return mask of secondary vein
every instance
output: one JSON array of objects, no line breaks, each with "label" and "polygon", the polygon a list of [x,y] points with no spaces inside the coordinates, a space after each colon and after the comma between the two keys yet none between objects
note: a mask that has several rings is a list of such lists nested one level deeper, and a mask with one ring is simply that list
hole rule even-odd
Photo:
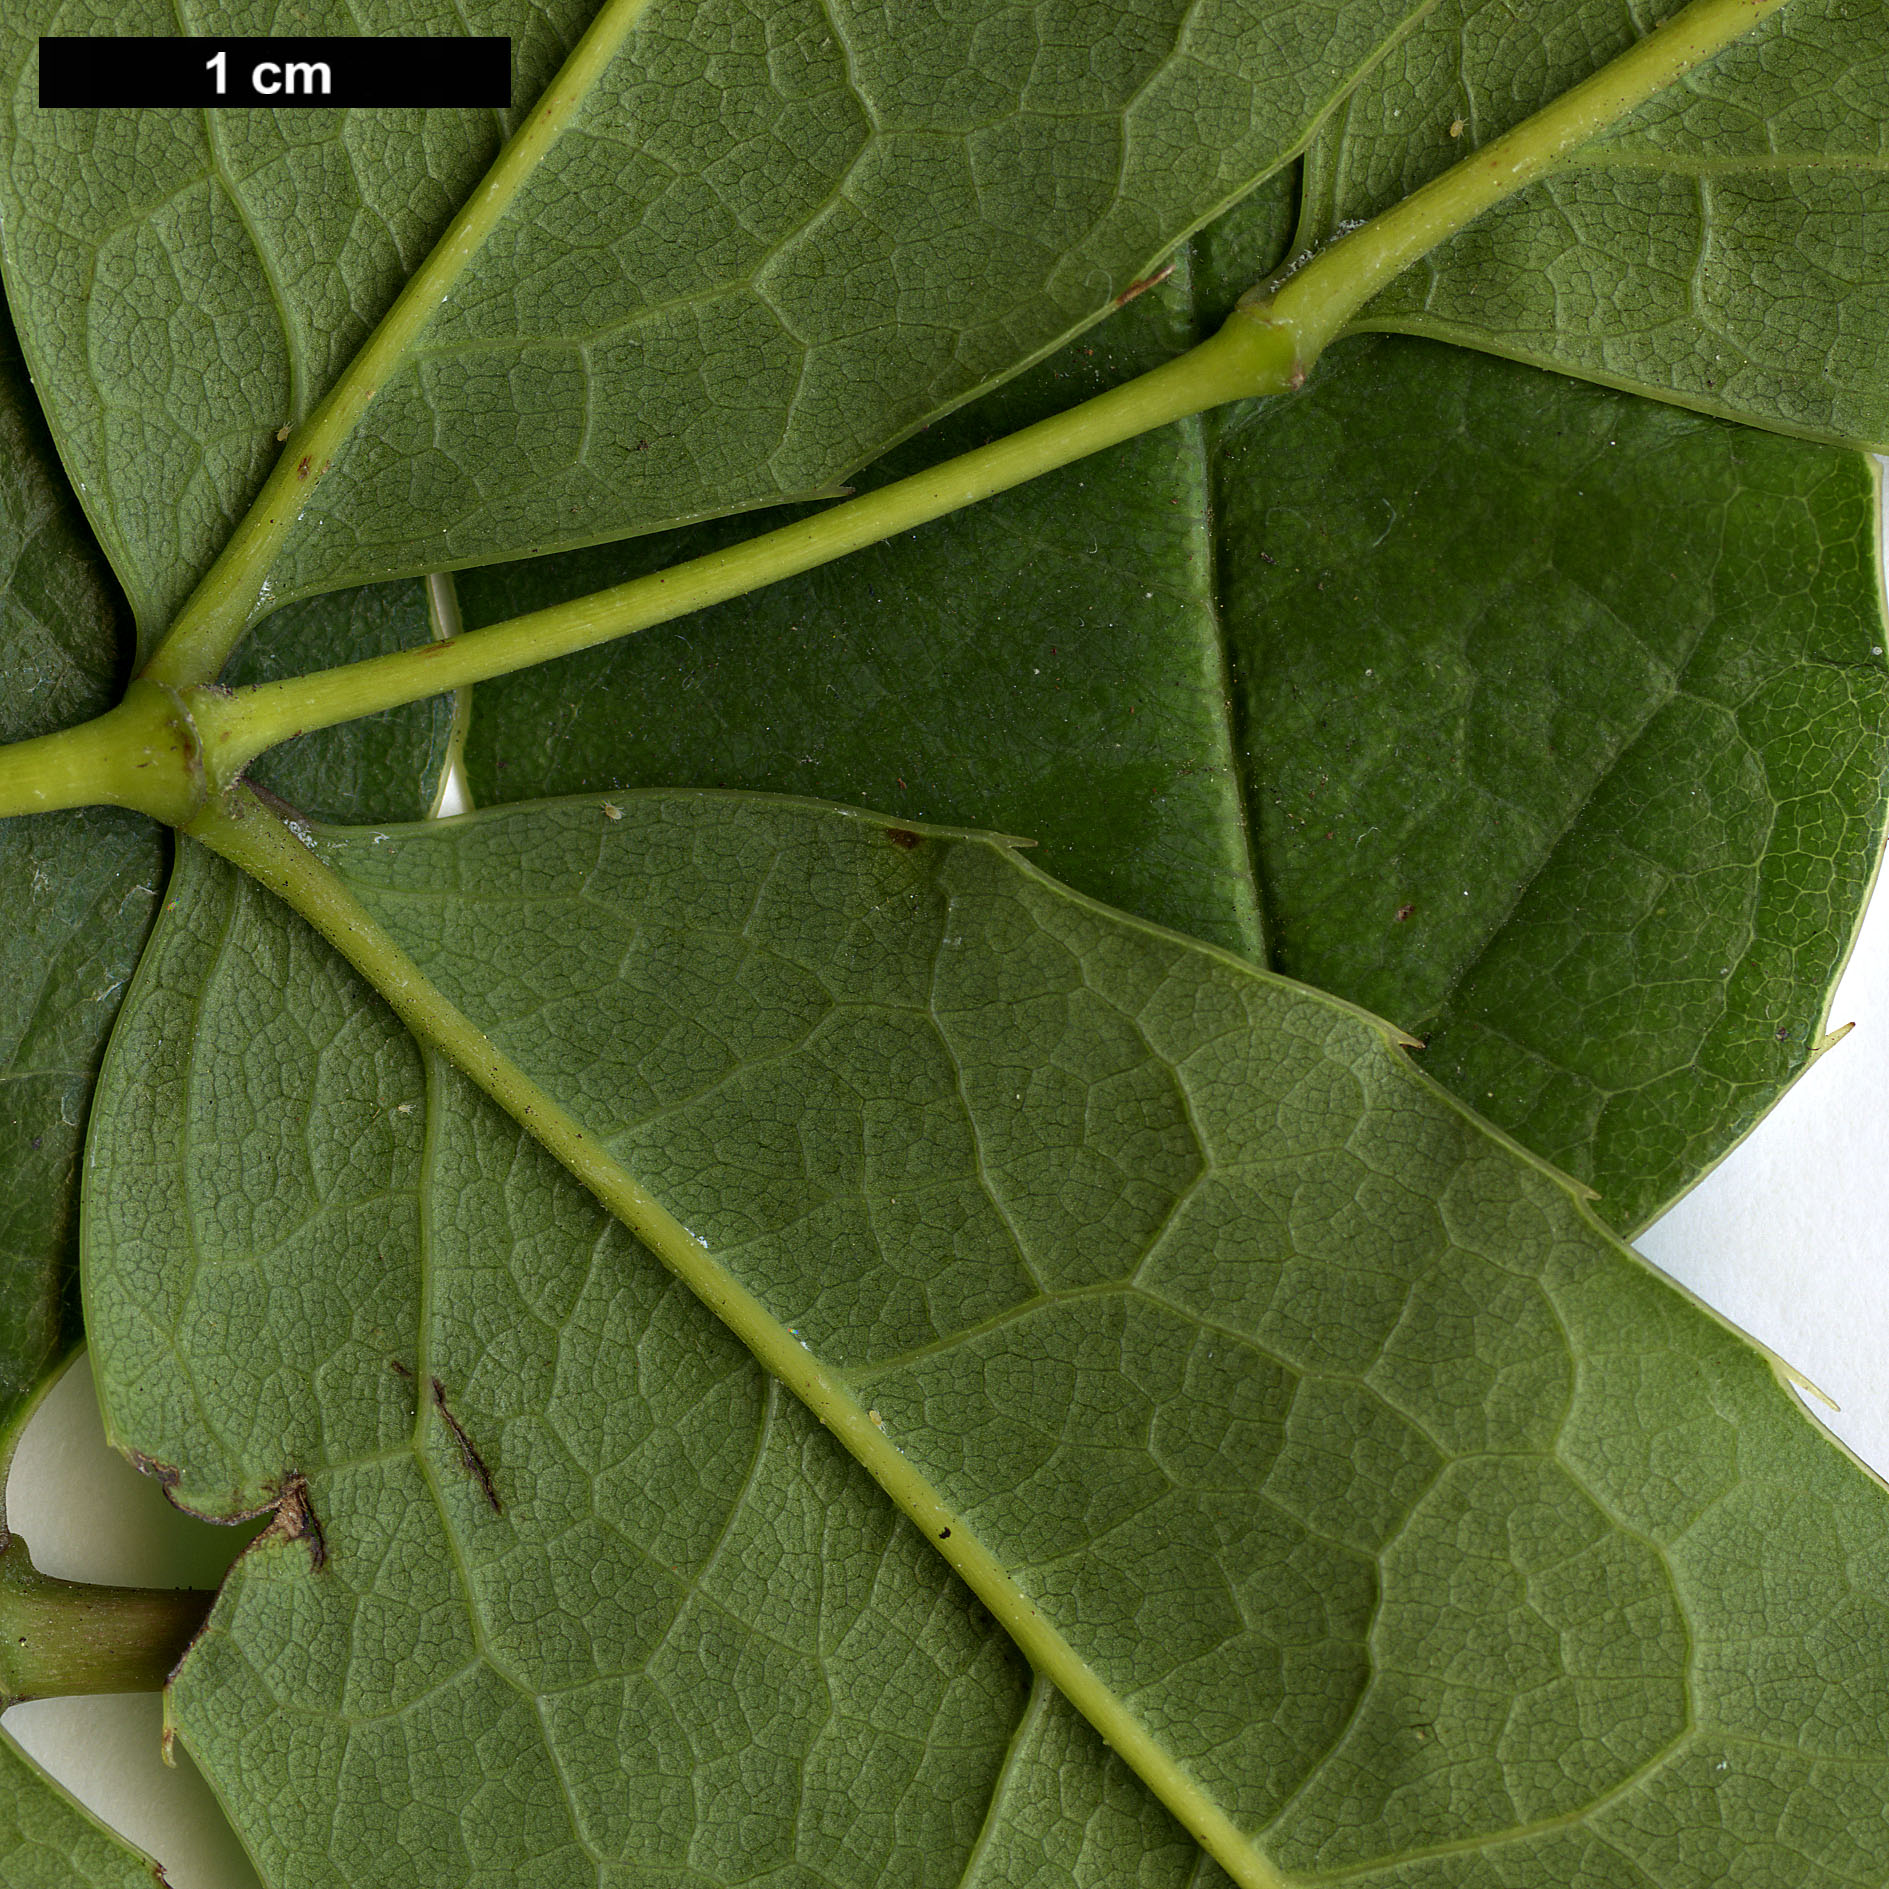
[{"label": "secondary vein", "polygon": [[569,1113],[444,996],[320,857],[286,828],[252,793],[240,792],[202,812],[186,830],[274,892],[327,939],[384,998],[420,1043],[446,1058],[533,1136],[664,1264],[848,1450],[1008,1632],[1038,1672],[1054,1682],[1242,1889],[1288,1889],[1270,1860],[1040,1612],[997,1556],[883,1432],[839,1375],[798,1338]]},{"label": "secondary vein", "polygon": [[403,367],[419,338],[611,64],[650,0],[607,0],[537,104],[329,392],[289,440],[278,463],[223,550],[146,666],[144,674],[173,688],[212,681],[266,600],[266,581],[281,547],[384,385]]}]

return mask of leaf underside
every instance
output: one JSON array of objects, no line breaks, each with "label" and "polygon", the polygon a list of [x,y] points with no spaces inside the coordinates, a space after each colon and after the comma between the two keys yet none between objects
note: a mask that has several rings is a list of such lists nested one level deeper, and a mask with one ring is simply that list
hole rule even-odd
[{"label": "leaf underside", "polygon": [[[1422,0],[1062,1],[1047,10],[826,5],[824,0],[649,0],[619,54],[556,138],[305,507],[270,576],[277,597],[591,541],[825,490],[895,440],[1089,324],[1175,242],[1294,155],[1332,104],[1422,9]],[[0,133],[12,156],[0,179],[8,291],[68,466],[150,637],[182,601],[278,454],[277,438],[325,393],[497,150],[501,124],[485,113],[169,114],[84,132],[30,106],[38,32],[176,31],[165,0],[67,0],[6,23]],[[468,7],[402,6],[401,29],[514,34],[524,103],[593,9],[578,1],[486,0]],[[294,8],[295,33],[358,31],[341,0]],[[281,9],[258,2],[222,24],[262,32]]]},{"label": "leaf underside", "polygon": [[[168,849],[155,823],[109,808],[91,808],[0,824],[0,1148],[0,1430],[78,1333],[75,1278],[79,1145],[97,1067],[119,1002],[151,923]],[[130,632],[120,597],[57,470],[26,376],[0,309],[0,670],[8,684],[0,703],[0,741],[43,734],[110,706]]]},{"label": "leaf underside", "polygon": [[[828,1361],[1099,1678],[1289,1877],[1436,1889],[1858,1882],[1886,1870],[1883,1497],[1805,1422],[1757,1356],[1608,1240],[1567,1188],[1415,1075],[1372,1019],[1074,896],[989,842],[802,806],[673,793],[491,813],[441,829],[331,835],[334,860],[439,981]],[[722,750],[694,779],[805,789],[1036,833],[1079,884],[1432,1029],[1430,1067],[1607,1190],[1622,1225],[1689,1180],[1801,1065],[1880,836],[1883,667],[1869,479],[1858,462],[1411,346],[1341,355],[1304,402],[1193,427],[749,607],[738,628],[800,649],[754,664],[689,624],[627,658],[639,741],[603,736],[564,681],[542,765],[674,781],[683,726]],[[274,1882],[1195,1885],[1219,1874],[834,1444],[614,1222],[253,887],[188,851],[115,1048],[98,1124],[88,1298],[118,1440],[179,1469],[184,1500],[226,1514],[282,1499],[176,1684],[179,1723]],[[1615,49],[1617,7],[1432,9],[1405,0],[906,15],[657,0],[298,521],[270,594],[390,581],[279,612],[245,677],[415,641],[432,631],[413,571],[586,542],[812,492],[1087,323],[1189,230],[1283,161],[1389,47],[1309,164],[1309,238],[1421,178],[1453,113],[1467,149]],[[30,108],[33,32],[177,29],[168,10],[68,5],[2,29],[5,268],[60,449],[148,636],[184,596],[265,472],[498,147],[497,119],[366,114],[59,127]],[[1757,166],[1712,73],[1585,166],[1443,254],[1400,323],[1798,433],[1878,439],[1877,11],[1834,0],[1754,41],[1756,92],[1818,160]],[[271,758],[276,790],[320,812],[397,817],[429,806],[456,729],[442,706]],[[999,397],[1016,409],[1174,351],[1277,232],[1277,192],[1109,330]],[[522,107],[583,21],[513,1],[398,24],[519,35]],[[49,863],[63,904],[5,989],[110,934],[68,851]],[[1700,214],[1683,295],[1635,219],[1681,179]],[[1727,301],[1755,231],[1801,248],[1807,294]],[[1462,265],[1541,266],[1543,201],[1556,219],[1550,298],[1468,296]],[[15,1069],[81,1013],[69,988],[16,1032]],[[836,672],[878,691],[829,747]],[[92,1034],[60,1070],[68,1162]],[[1453,535],[1486,581],[1422,570]],[[1353,819],[1395,778],[1401,824]],[[1343,783],[1352,856],[1317,806]],[[1154,724],[1113,755],[1122,703]]]},{"label": "leaf underside", "polygon": [[[804,793],[1036,838],[1045,868],[1086,893],[1351,998],[1430,1041],[1430,1073],[1598,1193],[1616,1228],[1641,1226],[1739,1139],[1808,1062],[1882,842],[1888,697],[1873,470],[1859,454],[1779,438],[1432,343],[1379,340],[1341,346],[1302,396],[1175,427],[831,567],[614,645],[477,688],[467,754],[476,801],[671,784]],[[870,477],[902,473],[1036,419],[1179,352],[1276,256],[1288,193],[1267,190],[1215,228],[1168,282],[1033,372],[914,442]],[[684,534],[466,574],[459,583],[468,625],[494,621],[651,570],[739,535],[726,522]]]},{"label": "leaf underside", "polygon": [[[130,596],[142,645],[164,627],[226,537],[280,449],[279,434],[305,417],[367,336],[581,32],[593,0],[496,0],[459,5],[409,0],[374,21],[378,31],[509,34],[513,42],[514,112],[420,112],[64,115],[37,111],[35,61],[39,34],[169,34],[195,30],[164,0],[45,0],[0,20],[0,137],[10,153],[0,181],[8,296],[63,456],[98,536]],[[357,33],[362,27],[345,6],[244,0],[218,8],[217,29],[232,33]]]},{"label": "leaf underside", "polygon": [[[107,808],[92,808],[0,825],[0,1266],[0,1531],[5,1531],[4,1484],[16,1431],[35,1392],[79,1338],[76,1263],[80,1141],[104,1043],[151,922],[168,849],[154,823]],[[130,626],[121,599],[58,472],[5,316],[0,307],[0,676],[0,742],[31,737],[104,709],[112,699]],[[81,1808],[6,1736],[0,1732],[0,1883],[11,1889],[151,1889],[152,1865]]]},{"label": "leaf underside", "polygon": [[0,1733],[0,1881],[12,1889],[148,1889],[163,1882],[150,1859],[131,1849],[56,1785],[52,1784],[6,1735]]},{"label": "leaf underside", "polygon": [[[1099,1677],[1294,1882],[1626,1886],[1870,1879],[1887,1868],[1889,1497],[1805,1419],[1760,1356],[1608,1237],[1563,1182],[1464,1113],[1349,1007],[1071,895],[999,845],[794,803],[670,792],[497,811],[417,828],[332,833],[323,851],[421,967],[824,1359]],[[241,1509],[305,1476],[297,1521],[248,1553],[174,1686],[177,1721],[272,1879],[308,1882],[1182,1883],[1196,1861],[1096,1738],[1039,1693],[987,1619],[854,1465],[533,1142],[409,1039],[329,952],[253,888],[193,849],[127,1008],[98,1105],[87,1292],[104,1396],[117,1440],[180,1467],[191,1506]]]},{"label": "leaf underside", "polygon": [[[1816,0],[1786,8],[1692,77],[1651,102],[1548,179],[1480,219],[1407,272],[1366,310],[1364,324],[1476,346],[1775,430],[1880,449],[1889,444],[1889,387],[1881,368],[1889,336],[1889,15],[1876,0]],[[1398,200],[1623,50],[1683,0],[1623,7],[1615,0],[1563,0],[1518,8],[1508,0],[1441,0],[1420,30],[1362,82],[1314,145],[1308,161],[1307,248]]]}]

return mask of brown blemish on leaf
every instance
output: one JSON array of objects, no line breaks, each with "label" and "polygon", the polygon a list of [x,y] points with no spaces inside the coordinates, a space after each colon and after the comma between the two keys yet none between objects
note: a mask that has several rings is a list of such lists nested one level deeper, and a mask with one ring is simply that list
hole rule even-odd
[{"label": "brown blemish on leaf", "polygon": [[1403,923],[1409,920],[1413,915],[1416,909],[1415,902],[1407,902],[1399,907],[1394,915],[1394,922]]},{"label": "brown blemish on leaf", "polygon": [[258,782],[245,778],[243,786],[282,823],[305,824],[305,818],[297,808]]},{"label": "brown blemish on leaf", "polygon": [[132,1465],[142,1474],[153,1477],[168,1494],[181,1480],[181,1472],[177,1467],[164,1463],[135,1451],[127,1452]]},{"label": "brown blemish on leaf", "polygon": [[305,454],[299,461],[296,471],[296,477],[300,480],[306,480],[309,474],[311,462],[311,456]]},{"label": "brown blemish on leaf", "polygon": [[272,1523],[255,1539],[254,1548],[277,1542],[287,1543],[299,1541],[306,1543],[313,1571],[319,1572],[325,1565],[327,1554],[324,1531],[310,1501],[305,1477],[297,1471],[284,1476]]},{"label": "brown blemish on leaf", "polygon": [[1114,305],[1119,308],[1164,281],[1174,272],[1175,264],[1170,262],[1149,276],[1133,282],[1115,298]]},{"label": "brown blemish on leaf", "polygon": [[478,1482],[485,1498],[495,1514],[503,1514],[502,1506],[490,1471],[462,1425],[449,1409],[443,1385],[436,1376],[430,1380],[435,1407],[454,1437],[463,1467]]},{"label": "brown blemish on leaf", "polygon": [[922,837],[908,830],[894,827],[886,829],[886,837],[895,846],[908,851],[916,848],[922,844]]},{"label": "brown blemish on leaf", "polygon": [[410,1382],[414,1380],[414,1372],[412,1368],[399,1358],[390,1358],[388,1362],[390,1370],[402,1378]]}]

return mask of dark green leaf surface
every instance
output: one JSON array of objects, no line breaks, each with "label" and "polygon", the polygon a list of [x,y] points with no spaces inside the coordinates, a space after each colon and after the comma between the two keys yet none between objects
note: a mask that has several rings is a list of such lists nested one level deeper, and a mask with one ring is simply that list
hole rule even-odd
[{"label": "dark green leaf surface", "polygon": [[[1294,155],[1333,103],[1422,9],[1420,0],[1062,0],[1051,10],[649,0],[619,54],[555,140],[306,505],[272,576],[277,597],[594,540],[823,490],[901,436],[1089,324],[1165,250]],[[68,462],[149,636],[179,604],[274,459],[276,434],[322,394],[475,179],[496,138],[489,113],[111,115],[77,124],[32,104],[38,32],[176,30],[160,0],[66,0],[8,19],[0,191],[10,293]],[[452,13],[418,1],[382,11],[377,29],[517,31],[528,41],[527,84],[585,7],[498,0]],[[294,9],[296,32],[359,30],[337,3]]]},{"label": "dark green leaf surface", "polygon": [[[1873,472],[1859,455],[1786,441],[1429,343],[1365,342],[1341,348],[1305,396],[1166,431],[842,563],[697,617],[477,690],[467,760],[477,801],[666,783],[810,793],[1034,837],[1045,868],[1086,892],[1336,991],[1432,1039],[1432,1073],[1600,1193],[1615,1226],[1639,1226],[1738,1139],[1807,1062],[1881,845],[1888,708]],[[1278,193],[1216,230],[1203,260],[996,397],[925,436],[926,455],[960,450],[1177,351],[1278,253],[1260,219]],[[736,533],[714,530],[466,576],[467,621],[488,622],[677,560]]]},{"label": "dark green leaf surface", "polygon": [[[167,860],[159,828],[136,816],[95,808],[0,824],[0,1433],[10,1431],[59,1357],[78,1341],[76,1238],[80,1146],[100,1056],[151,920]],[[62,479],[0,304],[0,676],[0,742],[42,733],[104,708],[112,700],[130,630],[127,613]],[[0,1733],[0,1883],[9,1889],[151,1889],[154,1867],[83,1810]],[[11,1440],[0,1452],[0,1530],[4,1530],[4,1485]]]},{"label": "dark green leaf surface", "polygon": [[[1294,1882],[1657,1889],[1740,1880],[1830,1889],[1888,1872],[1889,1495],[1812,1427],[1761,1357],[1609,1238],[1565,1184],[1416,1075],[1379,1025],[1340,1003],[1070,895],[1001,846],[805,805],[676,793],[569,802],[329,839],[324,851],[424,970],[824,1361],[1093,1673]],[[278,1532],[243,1562],[173,1695],[183,1730],[276,1881],[829,1884],[1179,1881],[1175,1834],[1084,1730],[1038,1699],[984,1617],[835,1445],[510,1123],[424,1054],[278,906],[194,852],[115,1042],[101,1112],[87,1279],[106,1402],[119,1439],[178,1466],[186,1500],[238,1509],[306,1477]]]},{"label": "dark green leaf surface", "polygon": [[[681,784],[806,794],[1032,837],[1051,871],[1104,900],[1258,958],[1264,946],[1234,756],[1226,657],[1218,619],[1205,422],[1168,427],[881,546],[699,616],[476,690],[465,761],[478,804],[621,786]],[[1187,259],[1173,278],[1000,392],[929,430],[861,479],[863,487],[920,469],[1066,408],[1182,352],[1200,332]],[[660,568],[746,535],[740,520],[460,577],[458,590],[469,629]],[[1283,252],[1297,193],[1281,185],[1258,192],[1238,214],[1254,280]]]},{"label": "dark green leaf surface", "polygon": [[1600,1209],[1617,1228],[1641,1226],[1742,1136],[1809,1061],[1882,847],[1889,715],[1875,471],[1860,455],[1807,446],[1425,343],[1342,350],[1312,400],[1235,422],[1222,436],[1218,484],[1223,579],[1254,838],[1276,967],[1366,1004],[1430,1040],[1424,1064],[1440,1081],[1601,1194]]},{"label": "dark green leaf surface", "polygon": [[[1561,172],[1482,218],[1406,274],[1367,310],[1364,324],[1464,343],[1789,433],[1879,447],[1889,444],[1889,117],[1889,14],[1878,0],[1807,0],[1784,9],[1738,44],[1574,157]],[[1681,0],[1623,7],[1618,0],[1440,0],[1418,33],[1393,52],[1332,120],[1310,154],[1306,247],[1389,205],[1543,105],[1680,7]]]},{"label": "dark green leaf surface", "polygon": [[[77,1336],[76,1304],[70,1303],[78,1200],[78,1153],[99,1056],[150,923],[165,867],[165,842],[152,822],[110,809],[94,808],[0,824],[0,1240],[0,1424]],[[41,734],[107,708],[118,684],[129,627],[120,598],[63,483],[0,309],[0,675],[0,741]]]},{"label": "dark green leaf surface", "polygon": [[[260,757],[250,775],[298,811],[325,820],[409,820],[424,817],[436,803],[453,748],[456,699],[441,696],[297,737]],[[256,626],[222,677],[229,686],[240,687],[364,659],[432,641],[438,630],[424,580],[409,579],[311,598],[285,606]]]},{"label": "dark green leaf surface", "polygon": [[40,1772],[9,1738],[0,1733],[0,1882],[10,1889],[148,1889],[164,1880],[151,1861],[128,1847]]}]

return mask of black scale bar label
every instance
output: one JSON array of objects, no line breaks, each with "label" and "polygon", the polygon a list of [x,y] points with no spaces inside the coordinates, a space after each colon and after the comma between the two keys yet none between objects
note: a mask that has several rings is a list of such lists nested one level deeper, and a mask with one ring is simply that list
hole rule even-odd
[{"label": "black scale bar label", "polygon": [[43,108],[309,108],[508,107],[511,101],[511,41],[503,37],[308,37],[304,38],[42,37],[40,47],[39,105]]}]

